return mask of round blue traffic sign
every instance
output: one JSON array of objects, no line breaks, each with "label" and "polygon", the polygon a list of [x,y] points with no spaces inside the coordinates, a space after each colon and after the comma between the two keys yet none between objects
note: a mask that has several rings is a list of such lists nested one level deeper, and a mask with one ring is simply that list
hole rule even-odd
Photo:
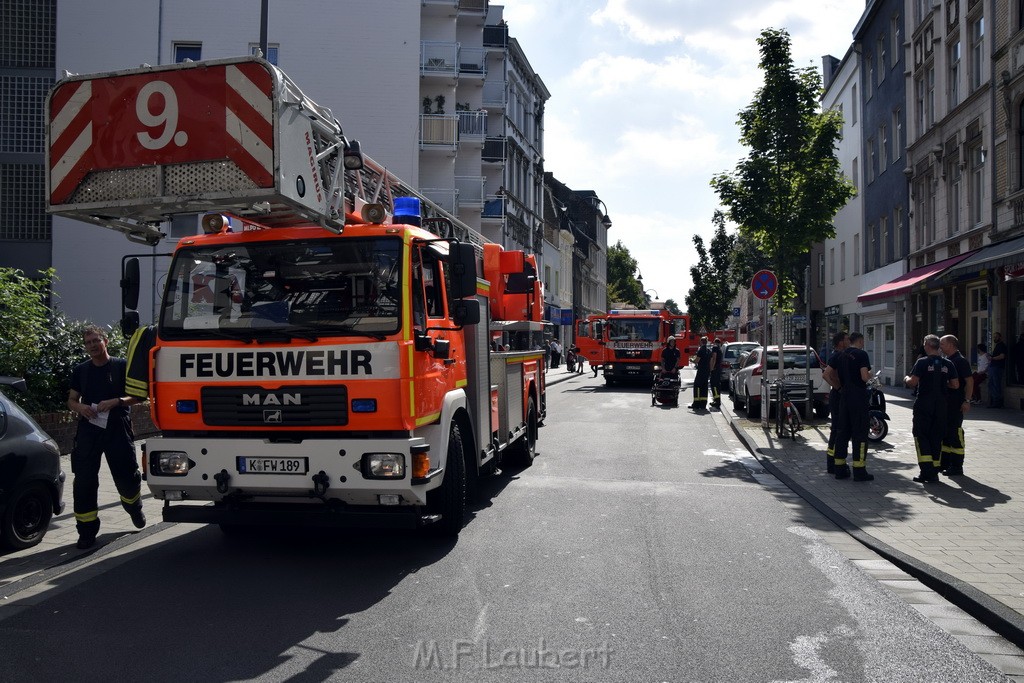
[{"label": "round blue traffic sign", "polygon": [[752,292],[756,298],[763,300],[772,298],[775,294],[778,288],[778,281],[776,276],[772,271],[766,270],[760,270],[753,277],[751,285]]}]

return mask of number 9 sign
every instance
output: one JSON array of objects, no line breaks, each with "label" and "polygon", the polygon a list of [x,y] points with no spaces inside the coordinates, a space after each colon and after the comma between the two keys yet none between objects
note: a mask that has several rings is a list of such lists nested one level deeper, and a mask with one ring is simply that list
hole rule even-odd
[{"label": "number 9 sign", "polygon": [[[184,131],[177,130],[179,110],[177,96],[170,84],[165,81],[153,81],[144,85],[139,91],[136,103],[136,114],[140,122],[148,128],[162,127],[158,137],[153,137],[149,131],[137,132],[137,139],[144,148],[151,150],[161,149],[173,139],[178,148],[184,146],[188,140],[188,134]],[[152,111],[154,95],[162,95],[162,107],[155,112]]]}]

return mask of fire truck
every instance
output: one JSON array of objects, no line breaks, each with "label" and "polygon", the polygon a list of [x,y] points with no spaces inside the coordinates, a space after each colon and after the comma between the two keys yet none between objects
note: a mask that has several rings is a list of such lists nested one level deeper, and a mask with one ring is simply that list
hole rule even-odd
[{"label": "fire truck", "polygon": [[[48,210],[124,233],[132,241],[155,246],[164,235],[160,229],[171,216],[200,214],[204,233],[178,241],[166,278],[145,379],[152,417],[161,434],[145,442],[143,473],[168,522],[218,523],[227,532],[261,524],[428,528],[441,535],[457,535],[479,477],[509,466],[530,466],[546,407],[542,351],[492,351],[492,322],[515,321],[523,331],[541,330],[542,292],[533,255],[494,245],[365,156],[328,109],[313,102],[280,69],[254,56],[68,77],[55,84],[47,101]],[[122,281],[126,330],[138,325],[139,261],[126,259]]]},{"label": "fire truck", "polygon": [[690,351],[682,342],[689,329],[689,316],[677,315],[664,310],[648,310],[616,309],[604,314],[592,316],[577,322],[575,342],[592,367],[601,367],[606,384],[610,386],[620,381],[651,381],[654,374],[660,370],[660,352],[670,336],[676,336],[681,340],[677,344],[681,352],[680,365],[688,364]]}]

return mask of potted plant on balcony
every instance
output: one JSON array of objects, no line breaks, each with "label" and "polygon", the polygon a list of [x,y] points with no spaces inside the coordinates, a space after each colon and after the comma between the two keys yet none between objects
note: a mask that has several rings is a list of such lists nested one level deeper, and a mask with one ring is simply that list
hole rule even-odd
[{"label": "potted plant on balcony", "polygon": [[432,106],[432,99],[429,97],[423,97],[422,104],[423,114],[429,114],[433,112],[431,110]]},{"label": "potted plant on balcony", "polygon": [[436,108],[434,112],[436,114],[444,114],[444,105],[446,99],[444,95],[440,94],[433,99],[436,104]]}]

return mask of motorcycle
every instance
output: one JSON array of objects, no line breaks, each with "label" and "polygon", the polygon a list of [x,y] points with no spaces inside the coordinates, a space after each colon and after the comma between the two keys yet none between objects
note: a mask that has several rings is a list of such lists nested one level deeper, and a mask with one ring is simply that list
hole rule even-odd
[{"label": "motorcycle", "polygon": [[880,442],[888,435],[888,420],[891,419],[886,412],[886,397],[881,389],[880,370],[867,381],[868,395],[869,415],[868,440],[874,442]]}]

